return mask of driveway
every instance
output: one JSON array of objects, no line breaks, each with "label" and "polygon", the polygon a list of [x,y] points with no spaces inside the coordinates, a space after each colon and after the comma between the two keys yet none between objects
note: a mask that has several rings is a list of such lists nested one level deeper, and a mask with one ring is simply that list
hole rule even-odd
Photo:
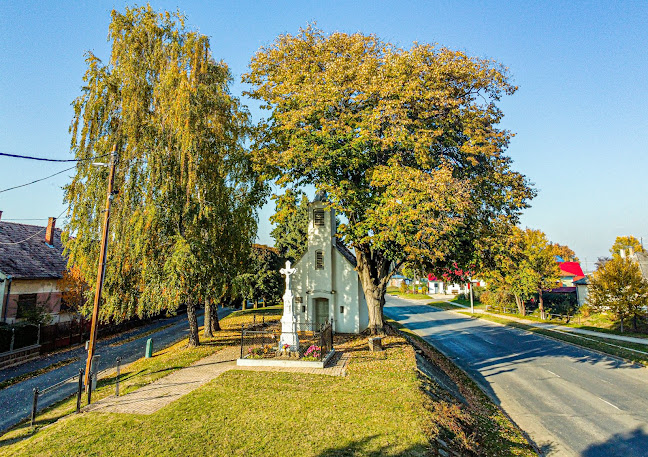
[{"label": "driveway", "polygon": [[609,457],[613,456],[644,457],[648,456],[648,369],[525,331],[500,325],[449,311],[437,310],[418,301],[386,296],[385,314],[407,326],[449,357],[470,375],[491,398],[504,409],[548,456]]},{"label": "driveway", "polygon": [[[78,374],[80,368],[85,368],[87,352],[81,347],[70,351],[66,351],[64,356],[56,356],[62,359],[68,359],[74,357],[80,357],[79,361],[59,368],[39,376],[20,382],[0,391],[0,434],[30,415],[33,390],[36,386],[41,390]],[[170,323],[171,326],[114,347],[109,346],[120,339],[127,339],[150,330],[151,326],[140,329],[134,334],[130,333],[98,342],[96,353],[100,356],[99,369],[102,370],[114,367],[116,358],[121,357],[123,365],[132,362],[144,356],[147,338],[153,338],[154,352],[163,349],[188,336],[188,325],[186,314],[172,318],[159,321],[153,328],[162,327]],[[72,395],[77,389],[77,383],[67,383],[39,398],[38,409],[40,410]],[[221,319],[234,310],[229,308],[221,308],[218,313]],[[202,325],[203,317],[199,317],[199,325]],[[49,360],[50,364],[57,360]],[[37,365],[31,369],[38,369]]]}]

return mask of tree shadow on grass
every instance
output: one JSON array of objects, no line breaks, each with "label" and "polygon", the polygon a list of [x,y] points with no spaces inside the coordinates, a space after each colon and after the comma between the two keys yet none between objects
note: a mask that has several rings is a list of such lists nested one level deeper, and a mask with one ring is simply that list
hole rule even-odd
[{"label": "tree shadow on grass", "polygon": [[402,451],[394,452],[395,445],[390,444],[377,447],[370,444],[379,435],[373,435],[344,445],[326,448],[317,454],[318,457],[356,457],[360,456],[373,457],[381,457],[387,455],[396,457],[432,455],[430,447],[421,445],[414,445]]}]

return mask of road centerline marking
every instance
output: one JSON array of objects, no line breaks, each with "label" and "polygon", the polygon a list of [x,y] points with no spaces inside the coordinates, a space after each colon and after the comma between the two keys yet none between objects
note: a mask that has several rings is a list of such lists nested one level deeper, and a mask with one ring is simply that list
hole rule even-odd
[{"label": "road centerline marking", "polygon": [[596,398],[598,398],[605,403],[613,407],[618,410],[620,410],[620,408],[613,404],[599,397]]},{"label": "road centerline marking", "polygon": [[547,370],[547,371],[558,378],[560,378],[562,377],[553,372],[549,370]]}]

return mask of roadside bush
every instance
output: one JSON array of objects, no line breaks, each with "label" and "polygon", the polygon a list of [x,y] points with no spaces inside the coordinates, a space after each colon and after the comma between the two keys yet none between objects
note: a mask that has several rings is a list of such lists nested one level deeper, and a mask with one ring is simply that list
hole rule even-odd
[{"label": "roadside bush", "polygon": [[572,315],[578,310],[577,298],[575,294],[567,293],[543,293],[543,300],[545,304],[545,308],[551,313],[557,314]]},{"label": "roadside bush", "polygon": [[486,291],[486,288],[482,286],[476,286],[474,287],[473,288],[473,296],[474,300],[481,302],[481,298]]},{"label": "roadside bush", "polygon": [[404,294],[408,292],[408,287],[405,281],[403,280],[400,285],[399,289],[402,294]]}]

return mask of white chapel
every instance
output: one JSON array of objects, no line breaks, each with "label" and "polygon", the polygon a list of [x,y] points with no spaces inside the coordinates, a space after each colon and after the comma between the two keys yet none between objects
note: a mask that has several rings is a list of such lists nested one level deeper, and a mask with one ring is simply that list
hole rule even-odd
[{"label": "white chapel", "polygon": [[292,278],[292,290],[294,297],[294,312],[297,323],[311,322],[320,325],[328,321],[333,323],[333,330],[338,333],[360,333],[368,327],[368,310],[363,290],[356,269],[356,258],[336,236],[336,223],[335,210],[327,208],[326,193],[318,192],[313,202],[309,203],[308,250],[295,264],[295,272]]}]

